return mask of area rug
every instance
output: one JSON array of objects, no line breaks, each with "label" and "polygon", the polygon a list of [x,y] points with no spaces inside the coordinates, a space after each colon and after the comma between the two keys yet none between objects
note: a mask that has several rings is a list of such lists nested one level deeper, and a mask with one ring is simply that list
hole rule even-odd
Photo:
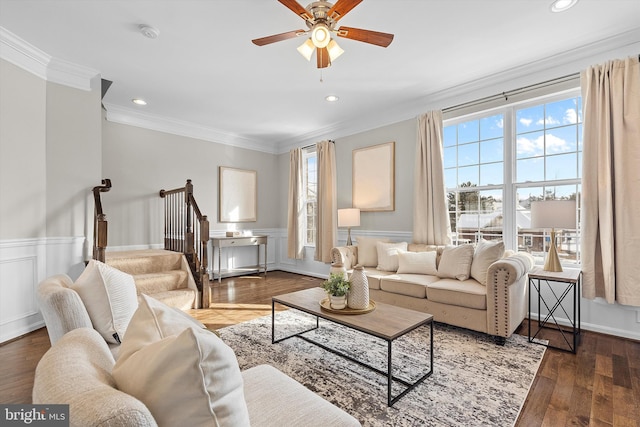
[{"label": "area rug", "polygon": [[[220,335],[236,353],[241,370],[261,364],[273,365],[327,400],[356,417],[365,426],[510,426],[514,425],[544,354],[545,347],[528,343],[527,338],[517,335],[510,337],[504,346],[498,346],[487,335],[438,323],[434,325],[434,372],[430,377],[403,397],[391,407],[387,406],[387,378],[296,337],[271,345],[271,316],[264,316],[251,321],[220,329]],[[386,370],[387,342],[320,319],[320,328],[305,335],[338,349],[382,370]],[[429,343],[429,327],[422,327],[393,342],[393,374],[411,382],[428,371]],[[316,318],[294,310],[276,312],[276,339],[314,327]],[[395,396],[405,387],[398,383],[392,388]]]}]

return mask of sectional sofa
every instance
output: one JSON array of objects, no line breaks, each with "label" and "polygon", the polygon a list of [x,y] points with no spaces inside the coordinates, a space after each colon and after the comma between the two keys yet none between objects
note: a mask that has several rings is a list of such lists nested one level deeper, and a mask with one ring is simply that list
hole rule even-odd
[{"label": "sectional sofa", "polygon": [[363,265],[368,279],[369,291],[371,299],[433,314],[436,321],[485,333],[494,336],[497,343],[503,344],[527,316],[528,286],[528,273],[535,262],[529,254],[505,251],[503,242],[481,241],[476,245],[469,244],[458,246],[439,246],[383,240],[369,237],[357,237],[357,245],[334,247],[331,252],[333,268],[342,268],[349,272],[358,264]]}]

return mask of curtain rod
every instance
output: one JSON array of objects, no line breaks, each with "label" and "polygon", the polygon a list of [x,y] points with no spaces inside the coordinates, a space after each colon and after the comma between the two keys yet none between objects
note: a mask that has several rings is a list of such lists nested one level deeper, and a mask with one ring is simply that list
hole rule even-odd
[{"label": "curtain rod", "polygon": [[[316,146],[318,144],[309,144],[309,145],[302,147],[301,148],[301,149],[305,149]],[[334,140],[330,140],[328,141],[335,144],[335,141]]]},{"label": "curtain rod", "polygon": [[[556,84],[565,82],[580,77],[580,72],[567,75],[561,77],[530,85],[509,91],[508,91],[460,104],[443,109],[442,112],[445,113],[461,109],[504,98],[507,101],[509,96],[518,94],[535,89],[547,87]],[[640,53],[638,56],[640,62]]]}]

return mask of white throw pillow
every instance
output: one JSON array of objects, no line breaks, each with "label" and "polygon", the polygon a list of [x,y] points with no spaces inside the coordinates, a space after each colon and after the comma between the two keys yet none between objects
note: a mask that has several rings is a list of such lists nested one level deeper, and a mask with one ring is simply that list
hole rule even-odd
[{"label": "white throw pillow", "polygon": [[78,293],[86,308],[94,328],[99,332],[108,343],[119,344],[138,305],[136,286],[132,276],[96,260],[91,260],[71,288]]},{"label": "white throw pillow", "polygon": [[438,267],[438,278],[454,278],[462,281],[467,280],[470,276],[470,271],[474,253],[474,249],[471,243],[459,246],[449,246],[445,247],[442,253]]},{"label": "white throw pillow", "polygon": [[389,239],[385,239],[365,237],[358,236],[356,239],[358,250],[358,256],[357,263],[366,267],[375,267],[378,265],[377,244],[379,242],[389,242]]},{"label": "white throw pillow", "polygon": [[171,336],[145,346],[124,361],[118,359],[112,372],[118,389],[136,398],[145,404],[159,425],[174,426],[186,425],[193,426],[250,426],[249,415],[244,395],[242,376],[233,350],[214,334],[200,328],[188,328],[178,335]]},{"label": "white throw pillow", "polygon": [[437,251],[417,252],[398,251],[398,268],[397,273],[418,274],[432,275],[436,276],[437,274],[436,260]]},{"label": "white throw pillow", "polygon": [[119,357],[113,370],[113,375],[119,389],[141,400],[149,409],[159,425],[180,425],[185,423],[185,414],[188,414],[188,424],[196,426],[218,425],[223,426],[249,426],[249,418],[243,391],[243,383],[238,363],[233,350],[218,337],[188,315],[146,295],[141,295],[139,306],[132,318],[123,341]]},{"label": "white throw pillow", "polygon": [[405,242],[393,243],[377,242],[377,257],[378,259],[377,270],[396,272],[399,266],[398,255],[398,250],[406,251],[407,247],[407,243]]},{"label": "white throw pillow", "polygon": [[478,281],[480,283],[486,286],[487,276],[487,272],[490,265],[504,256],[505,250],[503,241],[489,241],[482,239],[477,243],[471,267],[471,277]]}]

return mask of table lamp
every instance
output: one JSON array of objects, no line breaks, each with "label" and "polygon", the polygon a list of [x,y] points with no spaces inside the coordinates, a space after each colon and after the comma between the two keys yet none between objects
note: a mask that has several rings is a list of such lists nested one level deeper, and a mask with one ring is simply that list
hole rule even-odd
[{"label": "table lamp", "polygon": [[544,266],[544,270],[552,272],[562,272],[563,270],[558,255],[556,245],[556,234],[555,229],[576,229],[576,204],[575,200],[547,200],[543,201],[535,201],[531,203],[531,228],[540,228],[551,229],[551,237],[548,254]]},{"label": "table lamp", "polygon": [[351,227],[360,226],[360,209],[356,208],[347,208],[343,209],[338,209],[338,227],[348,227],[348,236],[346,244],[348,246],[352,245],[352,242],[350,232]]}]

